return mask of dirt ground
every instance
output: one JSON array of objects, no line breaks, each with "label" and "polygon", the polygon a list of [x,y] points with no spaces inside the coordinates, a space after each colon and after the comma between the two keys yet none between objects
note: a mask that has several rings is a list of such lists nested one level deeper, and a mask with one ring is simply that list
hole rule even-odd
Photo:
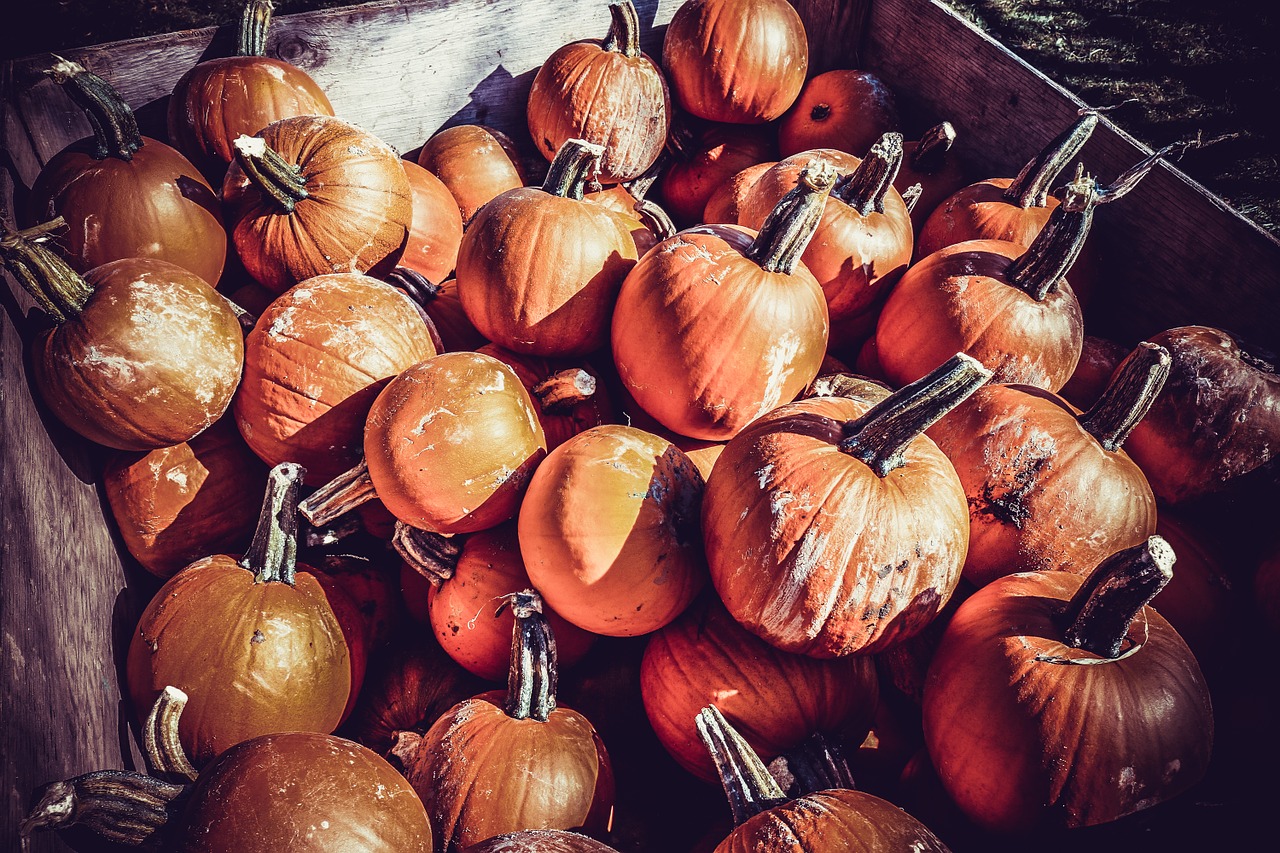
[{"label": "dirt ground", "polygon": [[[1280,100],[1280,7],[1253,0],[1040,0],[949,0],[951,5],[1092,106],[1122,105],[1110,117],[1136,137],[1155,148],[1202,132],[1207,139],[1236,133],[1229,141],[1186,155],[1179,167],[1274,234],[1280,235],[1280,140],[1273,115]],[[26,6],[21,21],[10,19],[0,36],[5,58],[225,22],[236,19],[243,0],[47,0]],[[350,4],[341,0],[277,0],[277,15]]]}]

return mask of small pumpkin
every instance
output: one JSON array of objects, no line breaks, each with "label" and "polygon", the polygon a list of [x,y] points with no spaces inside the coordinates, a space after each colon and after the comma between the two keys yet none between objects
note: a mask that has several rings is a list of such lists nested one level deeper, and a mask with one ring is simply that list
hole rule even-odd
[{"label": "small pumpkin", "polygon": [[705,214],[706,205],[717,189],[743,169],[762,163],[777,161],[775,136],[766,129],[754,126],[707,123],[691,127],[686,123],[673,128],[670,145],[675,151],[656,182],[655,192],[678,226],[687,227],[711,221]]},{"label": "small pumpkin", "polygon": [[442,181],[456,200],[464,226],[470,223],[477,210],[501,193],[525,186],[528,181],[515,143],[500,131],[480,125],[458,125],[438,132],[423,145],[417,163]]},{"label": "small pumpkin", "polygon": [[904,195],[911,186],[919,184],[922,189],[911,212],[913,231],[918,234],[933,210],[968,183],[953,150],[957,136],[954,126],[945,121],[927,130],[919,139],[905,142],[902,167],[894,181],[894,188]]},{"label": "small pumpkin", "polygon": [[708,224],[737,224],[750,194],[757,181],[776,163],[772,162],[763,162],[745,168],[735,174],[711,194],[706,203],[703,214],[704,221]]},{"label": "small pumpkin", "polygon": [[900,126],[895,99],[891,90],[878,76],[865,70],[837,69],[815,75],[808,80],[793,105],[781,119],[778,126],[779,151],[783,159],[804,151],[821,148],[837,149],[861,157],[885,134],[900,131]]},{"label": "small pumpkin", "polygon": [[463,233],[463,223],[457,203],[447,186],[434,175],[414,162],[402,160],[401,164],[409,181],[413,205],[412,221],[407,242],[399,263],[416,271],[432,282],[444,282],[454,270]]},{"label": "small pumpkin", "polygon": [[560,830],[526,830],[502,834],[466,848],[462,853],[617,853],[615,849],[579,833]]},{"label": "small pumpkin", "polygon": [[1071,377],[1058,393],[1061,397],[1072,405],[1083,410],[1095,404],[1105,389],[1116,369],[1131,351],[1120,343],[1085,333],[1083,340],[1081,357]]},{"label": "small pumpkin", "polygon": [[616,422],[618,419],[604,382],[582,360],[550,359],[513,353],[491,343],[476,350],[510,366],[530,394],[547,439],[549,453],[574,436],[593,427]]},{"label": "small pumpkin", "polygon": [[408,294],[429,317],[440,339],[441,351],[455,352],[477,350],[488,343],[467,317],[458,295],[456,280],[451,278],[437,284],[415,270],[401,266],[384,276],[384,280]]}]

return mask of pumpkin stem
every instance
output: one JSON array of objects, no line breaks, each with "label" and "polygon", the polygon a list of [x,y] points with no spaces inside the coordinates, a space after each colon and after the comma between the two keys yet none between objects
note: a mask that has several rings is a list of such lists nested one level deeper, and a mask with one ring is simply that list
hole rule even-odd
[{"label": "pumpkin stem", "polygon": [[940,171],[944,166],[957,137],[956,130],[950,122],[945,121],[926,131],[917,143],[910,160],[912,169],[918,173],[930,175]]},{"label": "pumpkin stem", "polygon": [[1144,341],[1124,360],[1093,407],[1078,416],[1079,423],[1109,452],[1117,451],[1132,431],[1153,405],[1170,372],[1171,356],[1164,347]]},{"label": "pumpkin stem", "polygon": [[110,156],[129,162],[134,154],[144,143],[133,112],[116,90],[101,77],[89,71],[78,63],[55,55],[56,64],[45,72],[55,83],[64,87],[72,99],[85,113],[93,129],[95,141],[91,156],[98,161]]},{"label": "pumpkin stem", "polygon": [[564,414],[570,411],[576,406],[588,400],[597,392],[597,378],[584,368],[567,368],[558,371],[533,387],[533,396],[537,399],[542,412],[550,414]]},{"label": "pumpkin stem", "polygon": [[797,186],[786,194],[772,210],[746,252],[747,256],[768,272],[778,272],[788,275],[792,274],[820,221],[826,201],[837,176],[834,166],[826,160],[817,157],[801,172]]},{"label": "pumpkin stem", "polygon": [[699,712],[695,721],[698,735],[714,762],[731,809],[735,826],[740,825],[756,815],[787,802],[788,799],[757,754],[714,705],[708,705]]},{"label": "pumpkin stem", "polygon": [[822,732],[816,732],[798,746],[785,752],[769,764],[770,773],[791,796],[798,797],[825,790],[838,789],[852,790],[856,788],[851,768],[843,754],[838,754]]},{"label": "pumpkin stem", "polygon": [[103,770],[52,783],[47,786],[39,801],[19,824],[18,833],[24,841],[34,832],[40,830],[62,830],[81,825],[109,842],[125,846],[158,849],[161,835],[173,816],[181,811],[181,797],[191,786],[171,783],[130,771]]},{"label": "pumpkin stem", "polygon": [[917,182],[909,187],[901,194],[908,214],[912,214],[922,195],[923,191],[922,183]]},{"label": "pumpkin stem", "polygon": [[5,266],[44,311],[58,324],[80,315],[93,292],[89,284],[46,244],[54,232],[66,226],[65,220],[60,216],[48,222],[16,232],[7,231],[0,238],[0,256]]},{"label": "pumpkin stem", "polygon": [[510,596],[498,612],[510,604],[515,619],[505,712],[513,719],[532,719],[545,722],[556,707],[557,677],[557,657],[555,641],[544,615],[542,599],[536,591],[529,589]]},{"label": "pumpkin stem", "polygon": [[287,214],[292,212],[297,202],[310,197],[306,187],[306,179],[302,176],[300,167],[288,162],[261,138],[242,135],[233,141],[234,155],[245,174],[258,189],[274,201],[280,213]]},{"label": "pumpkin stem", "polygon": [[674,236],[678,229],[666,211],[654,201],[647,199],[639,199],[633,206],[633,210],[644,225],[654,234],[656,239],[660,242]]},{"label": "pumpkin stem", "polygon": [[831,191],[831,195],[847,204],[863,217],[869,216],[872,212],[883,213],[885,196],[894,183],[901,166],[903,155],[903,139],[901,133],[891,132],[883,135],[873,146],[854,172],[838,181]]},{"label": "pumpkin stem", "polygon": [[654,184],[671,160],[671,155],[664,149],[652,165],[639,176],[623,184],[632,197],[638,201],[643,201]]},{"label": "pumpkin stem", "polygon": [[305,471],[298,463],[285,462],[277,465],[269,472],[266,492],[254,536],[248,549],[239,564],[244,568],[255,573],[255,583],[281,582],[293,585],[295,579],[298,523],[298,497]]},{"label": "pumpkin stem", "polygon": [[424,308],[439,295],[442,288],[439,284],[431,282],[428,278],[417,271],[403,266],[398,266],[385,276],[386,282],[403,291],[413,299],[419,306]]},{"label": "pumpkin stem", "polygon": [[237,55],[245,57],[265,57],[268,32],[274,8],[273,0],[248,0],[242,13],[238,36]]},{"label": "pumpkin stem", "polygon": [[1086,110],[1073,125],[1048,144],[1038,155],[1028,162],[1003,194],[1004,201],[1024,209],[1047,206],[1050,186],[1066,166],[1079,152],[1090,137],[1098,122],[1099,116],[1096,111]]},{"label": "pumpkin stem", "polygon": [[307,521],[317,527],[325,526],[364,503],[377,497],[366,462],[362,459],[358,464],[318,489],[298,505],[298,509]]},{"label": "pumpkin stem", "polygon": [[544,191],[557,196],[579,200],[583,200],[585,184],[589,175],[598,168],[598,162],[605,150],[603,146],[594,144],[581,139],[569,139],[561,146],[550,166],[542,187]]},{"label": "pumpkin stem", "polygon": [[601,48],[607,51],[620,52],[630,58],[640,57],[639,20],[637,12],[630,0],[622,0],[622,2],[611,3],[609,7],[612,19],[611,26]]},{"label": "pumpkin stem", "polygon": [[456,538],[415,528],[401,521],[396,521],[391,544],[404,561],[437,588],[454,576],[462,547]]},{"label": "pumpkin stem", "polygon": [[1188,150],[1202,148],[1228,136],[1206,142],[1198,137],[1196,139],[1173,143],[1154,152],[1117,177],[1111,185],[1099,190],[1099,198],[1096,204],[1107,204],[1122,198],[1138,185],[1154,168],[1157,163],[1163,160],[1168,163],[1174,163],[1184,155]]},{"label": "pumpkin stem", "polygon": [[1065,188],[1064,198],[1027,251],[1006,270],[1006,281],[1038,302],[1043,300],[1054,290],[1075,261],[1083,246],[1092,222],[1098,196],[1097,184],[1091,177],[1078,174],[1075,180]]},{"label": "pumpkin stem", "polygon": [[165,687],[154,703],[143,728],[143,749],[152,775],[178,782],[195,781],[198,774],[182,746],[179,737],[179,721],[188,700],[187,693],[171,685]]},{"label": "pumpkin stem", "polygon": [[1062,618],[1067,627],[1064,633],[1064,643],[1073,648],[1083,649],[1113,660],[1120,656],[1131,623],[1151,600],[1170,581],[1176,556],[1168,541],[1154,534],[1144,542],[1116,553],[1104,560],[1088,577],[1064,609]]},{"label": "pumpkin stem", "polygon": [[992,372],[975,359],[963,353],[958,353],[945,363],[920,379],[903,387],[873,407],[860,417],[843,425],[845,438],[839,443],[839,449],[863,461],[881,478],[906,463],[904,452],[909,444],[929,427],[966,399],[992,376]]}]

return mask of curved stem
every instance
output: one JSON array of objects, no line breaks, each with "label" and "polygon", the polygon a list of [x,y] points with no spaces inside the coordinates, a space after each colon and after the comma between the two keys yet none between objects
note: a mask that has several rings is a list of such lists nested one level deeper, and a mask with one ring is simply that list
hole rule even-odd
[{"label": "curved stem", "polygon": [[1168,378],[1172,357],[1164,347],[1144,341],[1122,362],[1094,406],[1077,417],[1078,422],[1109,452],[1117,451],[1132,431],[1151,408]]},{"label": "curved stem", "polygon": [[1100,190],[1097,204],[1107,204],[1122,198],[1136,187],[1154,168],[1158,162],[1174,163],[1189,150],[1202,148],[1219,140],[1211,140],[1206,142],[1198,138],[1168,145],[1154,152],[1117,177],[1113,183]]},{"label": "curved stem", "polygon": [[442,289],[440,284],[434,283],[418,271],[402,266],[398,266],[385,276],[387,283],[402,290],[420,306],[425,309],[429,303],[437,297]]},{"label": "curved stem", "polygon": [[666,211],[654,201],[647,199],[639,199],[632,208],[637,216],[652,233],[659,242],[675,235],[678,229]]},{"label": "curved stem", "polygon": [[49,785],[34,808],[23,818],[18,827],[19,837],[25,839],[37,830],[60,830],[82,825],[109,842],[131,847],[158,849],[161,833],[180,809],[180,799],[190,786],[171,783],[129,771],[105,770],[86,774]]},{"label": "curved stem", "polygon": [[1169,543],[1160,536],[1151,536],[1143,543],[1118,552],[1105,560],[1091,573],[1064,609],[1062,618],[1067,627],[1064,633],[1064,644],[1113,659],[1120,656],[1130,625],[1144,607],[1172,579],[1172,568],[1176,557]]},{"label": "curved stem", "polygon": [[865,218],[873,212],[884,213],[884,197],[893,185],[901,166],[903,155],[903,139],[900,133],[891,132],[883,135],[873,146],[854,172],[838,182],[831,191],[832,196],[844,202]]},{"label": "curved stem", "polygon": [[820,222],[827,198],[836,179],[836,170],[830,162],[816,157],[801,173],[797,186],[786,194],[772,210],[745,254],[766,271],[791,275]]},{"label": "curved stem", "polygon": [[714,762],[731,809],[735,826],[741,825],[751,817],[789,801],[758,756],[715,706],[709,704],[698,713],[695,723],[698,735]]},{"label": "curved stem", "polygon": [[664,149],[652,165],[639,176],[622,184],[637,202],[644,201],[652,186],[671,160],[671,155]]},{"label": "curved stem", "polygon": [[274,6],[273,0],[247,0],[241,19],[238,35],[237,55],[247,57],[264,57],[266,53],[266,43]]},{"label": "curved stem", "polygon": [[572,410],[576,406],[587,401],[597,392],[597,378],[584,368],[567,368],[553,374],[535,386],[532,390],[543,412],[553,414],[562,414]]},{"label": "curved stem", "polygon": [[324,527],[348,512],[377,497],[366,462],[362,459],[358,464],[318,489],[298,505],[298,510],[308,522],[317,527]]},{"label": "curved stem", "polygon": [[58,62],[45,73],[56,83],[64,88],[70,96],[85,112],[94,130],[95,144],[92,156],[99,160],[111,156],[129,162],[134,152],[142,148],[144,143],[133,112],[115,89],[99,76],[87,70],[81,64],[54,55]]},{"label": "curved stem", "polygon": [[504,606],[510,605],[516,622],[513,631],[511,660],[508,675],[508,690],[505,708],[507,715],[515,719],[532,719],[545,722],[556,707],[557,675],[557,658],[555,641],[542,611],[542,600],[537,592],[531,589],[511,595]]},{"label": "curved stem", "polygon": [[456,538],[415,528],[398,520],[395,525],[392,541],[394,549],[408,565],[428,580],[436,588],[454,576],[461,551],[461,546]]},{"label": "curved stem", "polygon": [[0,239],[0,256],[5,266],[44,311],[60,324],[81,314],[93,292],[89,284],[46,244],[54,232],[66,226],[65,220],[60,216],[53,220],[21,231],[5,233]]},{"label": "curved stem", "polygon": [[1043,301],[1073,265],[1083,246],[1091,225],[1098,195],[1096,184],[1092,178],[1081,175],[1068,185],[1062,201],[1027,251],[1008,268],[1005,275],[1007,283],[1021,290],[1037,301]]},{"label": "curved stem", "polygon": [[180,781],[195,781],[198,774],[182,746],[179,737],[179,725],[181,716],[189,697],[181,690],[171,685],[166,686],[154,703],[143,728],[143,749],[153,776]]},{"label": "curved stem", "polygon": [[298,202],[310,197],[306,187],[306,179],[302,176],[300,167],[289,163],[260,138],[242,135],[233,141],[234,156],[251,183],[274,202],[280,213],[291,213]]},{"label": "curved stem", "polygon": [[282,582],[292,585],[295,578],[298,522],[298,497],[305,471],[298,463],[279,463],[269,472],[266,492],[253,539],[239,565],[255,573],[255,583]]},{"label": "curved stem", "polygon": [[542,187],[544,191],[557,196],[579,200],[583,199],[585,186],[588,176],[597,169],[599,159],[605,151],[603,146],[590,143],[581,139],[569,139],[561,146],[550,166]]},{"label": "curved stem", "polygon": [[1083,113],[1073,125],[1048,144],[1037,156],[1027,163],[1005,192],[1003,198],[1011,204],[1015,204],[1023,209],[1046,206],[1049,190],[1053,182],[1089,139],[1099,120],[1098,112],[1089,110]]},{"label": "curved stem", "polygon": [[934,174],[943,168],[957,137],[954,126],[949,122],[945,121],[926,131],[917,143],[910,160],[912,169],[921,174]]},{"label": "curved stem", "polygon": [[609,7],[612,19],[611,26],[602,46],[605,51],[620,52],[630,58],[640,57],[639,26],[639,17],[633,4],[628,0],[622,0],[622,2],[611,3]]},{"label": "curved stem", "polygon": [[839,443],[839,449],[863,461],[881,478],[905,463],[903,453],[912,441],[934,423],[966,399],[992,376],[991,372],[975,359],[963,353],[958,353],[939,367],[919,380],[901,388],[844,427],[845,438]]}]

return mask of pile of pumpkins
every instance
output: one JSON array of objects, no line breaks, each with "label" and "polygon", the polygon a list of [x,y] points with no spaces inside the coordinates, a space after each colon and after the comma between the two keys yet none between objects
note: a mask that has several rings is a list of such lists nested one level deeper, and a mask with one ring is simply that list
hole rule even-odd
[{"label": "pile of pumpkins", "polygon": [[[891,93],[870,73],[842,69],[808,77],[805,27],[784,0],[689,0],[674,13],[659,63],[639,51],[639,19],[629,0],[614,3],[608,35],[563,46],[539,69],[527,103],[530,140],[550,165],[536,186],[511,139],[483,126],[450,127],[425,142],[415,164],[340,117],[302,69],[263,56],[271,3],[249,0],[237,57],[204,61],[181,79],[169,105],[169,145],[141,137],[129,109],[100,77],[63,59],[48,72],[88,112],[96,134],[51,159],[33,188],[25,228],[0,240],[5,264],[50,318],[31,355],[35,389],[57,418],[85,438],[118,451],[102,476],[109,507],[131,556],[163,582],[131,638],[126,689],[144,730],[151,774],[100,770],[45,789],[22,831],[83,825],[116,842],[185,851],[348,850],[629,850],[627,790],[722,781],[737,828],[709,816],[698,850],[946,850],[935,833],[867,788],[921,807],[943,825],[1036,836],[1116,821],[1186,792],[1207,773],[1215,734],[1202,658],[1219,654],[1236,614],[1210,540],[1165,512],[1250,486],[1276,494],[1267,462],[1280,434],[1280,381],[1224,331],[1185,326],[1130,348],[1083,334],[1082,302],[1104,298],[1105,270],[1086,239],[1097,207],[1124,197],[1160,155],[1102,187],[1073,162],[1099,118],[1088,110],[1015,176],[971,183],[948,154],[956,132],[945,122],[904,143]],[[670,779],[635,780],[608,754],[657,739]],[[1255,572],[1260,610],[1280,611],[1280,559]],[[607,718],[600,727],[556,701],[561,686]]]}]

